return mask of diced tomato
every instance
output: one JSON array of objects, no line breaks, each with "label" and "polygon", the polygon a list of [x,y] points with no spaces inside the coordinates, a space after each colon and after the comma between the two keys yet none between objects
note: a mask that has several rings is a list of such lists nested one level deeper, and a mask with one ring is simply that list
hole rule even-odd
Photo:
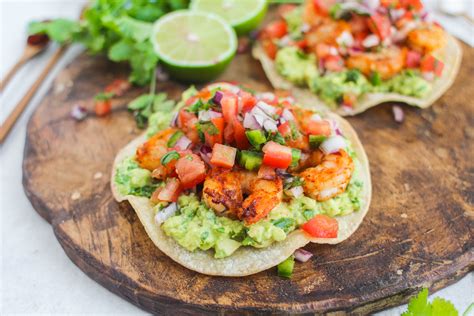
[{"label": "diced tomato", "polygon": [[336,238],[338,233],[338,221],[335,219],[323,214],[318,214],[310,220],[301,226],[302,229],[312,237],[321,238]]},{"label": "diced tomato", "polygon": [[290,147],[284,146],[272,141],[266,143],[262,149],[264,153],[263,162],[265,164],[272,167],[284,169],[288,168],[292,161],[292,151]]},{"label": "diced tomato", "polygon": [[308,47],[308,43],[307,39],[302,39],[294,42],[294,46],[296,46],[301,49],[306,49],[304,48]]},{"label": "diced tomato", "polygon": [[421,0],[400,0],[400,6],[408,10],[410,10],[419,11],[423,9],[423,4]]},{"label": "diced tomato", "polygon": [[325,69],[336,72],[342,70],[344,66],[344,62],[343,58],[339,55],[330,55],[325,58],[324,59],[324,65]]},{"label": "diced tomato", "polygon": [[237,97],[235,94],[228,92],[229,93],[225,93],[221,100],[222,112],[226,123],[231,123],[237,115],[238,113],[238,108]]},{"label": "diced tomato", "polygon": [[330,8],[336,3],[336,0],[313,0],[314,7],[316,12],[317,13],[323,16],[328,16]]},{"label": "diced tomato", "polygon": [[345,106],[349,107],[353,107],[357,101],[357,96],[353,93],[344,93],[343,96],[342,104]]},{"label": "diced tomato", "polygon": [[152,200],[171,202],[176,202],[182,190],[182,188],[180,182],[177,178],[168,178],[165,187],[157,189],[156,194],[154,193],[152,197]]},{"label": "diced tomato", "polygon": [[231,168],[234,166],[237,149],[233,147],[220,144],[215,144],[213,148],[211,160],[210,161],[212,165],[219,167],[227,168]]},{"label": "diced tomato", "polygon": [[176,171],[181,182],[182,187],[186,189],[193,188],[198,184],[204,181],[206,174],[206,168],[204,163],[198,155],[192,154],[186,154],[179,159],[176,163]]},{"label": "diced tomato", "polygon": [[278,39],[283,37],[288,33],[287,26],[286,22],[283,20],[280,20],[272,22],[265,27],[262,32],[261,35],[262,38],[273,39]]},{"label": "diced tomato", "polygon": [[278,126],[278,130],[283,137],[286,137],[291,136],[291,127],[289,122],[285,122]]},{"label": "diced tomato", "polygon": [[323,43],[317,43],[316,46],[315,51],[316,49],[316,55],[318,58],[319,59],[323,59],[332,54],[330,53],[331,49],[331,45]]},{"label": "diced tomato", "polygon": [[330,136],[331,134],[331,126],[329,122],[325,120],[320,120],[318,121],[314,120],[310,120],[305,127],[307,134],[312,135],[317,135]]},{"label": "diced tomato", "polygon": [[406,57],[406,67],[409,68],[418,68],[420,65],[421,58],[421,54],[419,52],[410,50],[410,51],[407,52]]},{"label": "diced tomato", "polygon": [[279,16],[282,18],[283,18],[290,12],[294,10],[297,6],[293,4],[284,4],[279,6],[277,11]]},{"label": "diced tomato", "polygon": [[376,12],[369,18],[368,23],[369,29],[375,34],[382,40],[390,36],[391,32],[391,23],[389,17],[386,15]]},{"label": "diced tomato", "polygon": [[187,111],[186,108],[184,108],[180,110],[178,117],[178,126],[182,128],[187,127],[188,127],[190,122],[194,122],[195,123],[197,119],[196,115]]},{"label": "diced tomato", "polygon": [[444,68],[444,63],[441,61],[437,59],[432,55],[427,55],[421,60],[420,69],[423,72],[432,72],[438,77],[440,77]]},{"label": "diced tomato", "polygon": [[211,121],[217,129],[218,133],[214,135],[211,135],[207,132],[205,132],[205,139],[207,144],[212,147],[214,144],[219,143],[223,143],[224,129],[224,118],[220,117],[219,118],[215,118],[211,119]]},{"label": "diced tomato", "polygon": [[256,105],[257,101],[255,97],[250,93],[246,91],[242,90],[241,89],[238,93],[239,98],[240,96],[240,100],[242,103],[242,113],[244,113],[248,112]]},{"label": "diced tomato", "polygon": [[276,175],[275,168],[264,164],[262,164],[259,169],[258,172],[258,178],[263,179],[271,180],[276,178]]},{"label": "diced tomato", "polygon": [[130,82],[127,80],[121,79],[117,79],[113,81],[105,88],[105,93],[112,93],[116,96],[122,96],[131,86]]},{"label": "diced tomato", "polygon": [[224,134],[224,141],[226,144],[230,144],[234,142],[235,138],[234,137],[234,130],[233,123],[227,123],[226,125],[225,123]]},{"label": "diced tomato", "polygon": [[110,113],[111,111],[111,100],[109,99],[105,99],[107,100],[96,100],[94,109],[97,116],[104,116]]},{"label": "diced tomato", "polygon": [[360,15],[354,14],[353,13],[349,21],[350,28],[352,35],[356,35],[360,33],[364,33],[368,31],[367,19],[364,17]]},{"label": "diced tomato", "polygon": [[196,96],[200,99],[204,100],[202,101],[207,101],[213,96],[209,89],[205,88],[199,91]]},{"label": "diced tomato", "polygon": [[233,129],[234,134],[233,132],[234,139],[238,148],[241,149],[248,149],[250,146],[250,144],[247,137],[245,133],[245,129],[242,123],[236,118],[235,117],[233,124],[232,123]]},{"label": "diced tomato", "polygon": [[262,45],[262,46],[265,52],[270,59],[275,59],[278,49],[277,45],[274,43],[272,39],[265,39],[261,41]]}]

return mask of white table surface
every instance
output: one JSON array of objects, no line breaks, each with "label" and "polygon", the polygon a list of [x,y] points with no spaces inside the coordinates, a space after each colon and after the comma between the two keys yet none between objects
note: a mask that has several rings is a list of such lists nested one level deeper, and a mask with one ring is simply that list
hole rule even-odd
[{"label": "white table surface", "polygon": [[[23,192],[21,168],[27,121],[51,84],[51,80],[64,65],[71,61],[80,51],[80,47],[74,47],[64,57],[44,84],[18,122],[6,141],[0,148],[0,165],[1,257],[0,294],[1,314],[117,314],[145,314],[141,310],[110,292],[89,278],[70,261],[58,243],[49,224],[36,213]],[[0,0],[0,38],[1,54],[0,73],[2,77],[23,51],[26,23],[33,19],[41,19],[55,17],[76,17],[84,1],[74,0],[37,0]],[[35,79],[52,53],[52,48],[23,68],[0,96],[0,122],[4,119]],[[471,273],[458,282],[434,294],[451,300],[462,313],[474,299],[474,274]],[[379,313],[382,315],[398,315],[407,308],[402,306]]]}]

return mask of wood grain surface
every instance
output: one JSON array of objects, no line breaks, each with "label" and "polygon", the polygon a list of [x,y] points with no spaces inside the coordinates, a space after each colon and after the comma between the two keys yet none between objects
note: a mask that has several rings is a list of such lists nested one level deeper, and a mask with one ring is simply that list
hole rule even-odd
[{"label": "wood grain surface", "polygon": [[[29,122],[23,166],[25,191],[38,213],[50,222],[58,240],[71,260],[89,276],[110,290],[145,310],[155,313],[180,314],[313,313],[341,312],[364,314],[403,303],[424,285],[435,291],[455,281],[474,268],[474,159],[474,89],[472,81],[474,73],[474,49],[464,46],[464,57],[461,72],[452,88],[431,108],[424,110],[403,106],[407,119],[401,124],[394,122],[390,104],[381,105],[349,120],[358,132],[369,157],[373,182],[373,200],[367,216],[357,232],[348,240],[338,245],[310,245],[306,248],[316,255],[308,262],[297,264],[291,280],[278,278],[275,268],[249,277],[235,278],[212,277],[195,273],[175,263],[158,250],[149,239],[133,210],[127,203],[117,204],[112,197],[109,186],[110,169],[116,152],[140,133],[126,108],[127,102],[144,91],[137,88],[113,102],[113,113],[104,119],[92,116],[81,122],[74,121],[69,114],[73,105],[81,103],[92,108],[92,98],[114,79],[127,76],[127,68],[96,57],[81,55],[62,71]],[[269,90],[270,86],[257,62],[248,55],[239,55],[220,79],[241,81],[259,90]],[[158,83],[158,91],[167,91],[171,97],[178,98],[185,86],[170,82]]]}]

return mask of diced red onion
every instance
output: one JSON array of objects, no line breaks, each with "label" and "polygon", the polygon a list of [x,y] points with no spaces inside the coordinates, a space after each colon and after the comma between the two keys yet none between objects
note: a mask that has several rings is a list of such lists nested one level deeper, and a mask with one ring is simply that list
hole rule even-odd
[{"label": "diced red onion", "polygon": [[256,106],[259,108],[269,116],[271,116],[275,115],[276,111],[276,108],[262,101],[259,101]]},{"label": "diced red onion", "polygon": [[276,168],[278,169],[275,169],[276,172],[278,176],[282,177],[283,178],[289,179],[293,177],[294,176],[290,173],[286,171],[288,170],[284,169]]},{"label": "diced red onion", "polygon": [[301,248],[299,249],[297,249],[294,253],[295,259],[300,262],[307,262],[313,255],[312,253]]},{"label": "diced red onion", "polygon": [[373,10],[377,9],[380,5],[380,1],[378,0],[363,0],[363,5],[364,5],[371,10]]},{"label": "diced red onion", "polygon": [[80,121],[86,118],[87,114],[87,110],[84,106],[77,104],[75,104],[72,109],[70,113],[71,117],[76,120],[79,121]]},{"label": "diced red onion", "polygon": [[301,32],[304,33],[308,32],[311,28],[311,26],[307,23],[303,23],[300,29]]},{"label": "diced red onion", "polygon": [[387,8],[383,6],[379,6],[376,11],[381,14],[384,15],[388,13],[388,9]]},{"label": "diced red onion", "polygon": [[268,119],[264,121],[263,126],[266,131],[270,131],[274,132],[278,130],[277,126],[275,122],[276,121],[273,121]]},{"label": "diced red onion", "polygon": [[362,43],[363,47],[370,48],[370,47],[374,47],[380,44],[380,41],[378,36],[374,34],[370,34],[364,39]]},{"label": "diced red onion", "polygon": [[188,138],[186,136],[182,136],[176,143],[174,147],[178,149],[179,150],[184,150],[188,149],[188,148],[192,143],[192,141]]},{"label": "diced red onion", "polygon": [[320,149],[322,150],[324,154],[329,154],[338,152],[340,149],[344,149],[346,147],[346,143],[343,137],[341,136],[332,136],[327,139],[320,145]]},{"label": "diced red onion", "polygon": [[429,81],[433,81],[435,77],[434,73],[432,72],[422,72],[422,75],[425,80]]},{"label": "diced red onion", "polygon": [[222,91],[216,91],[214,96],[213,98],[213,102],[216,104],[220,105],[220,103],[224,95]]},{"label": "diced red onion", "polygon": [[316,121],[321,121],[322,119],[320,115],[315,113],[315,114],[312,115],[310,119],[310,120],[314,121],[318,122]]},{"label": "diced red onion", "polygon": [[289,45],[290,44],[292,40],[291,40],[290,36],[286,35],[287,36],[282,37],[279,41],[280,46],[283,46],[284,47]]},{"label": "diced red onion", "polygon": [[256,120],[254,115],[250,113],[246,113],[244,117],[243,126],[248,129],[260,129],[261,127],[261,125]]},{"label": "diced red onion", "polygon": [[330,123],[331,128],[333,132],[333,134],[340,136],[344,135],[343,134],[341,130],[337,121],[333,120],[328,120]]},{"label": "diced red onion", "polygon": [[341,46],[350,47],[352,47],[354,43],[354,39],[351,33],[346,31],[344,31],[336,38],[336,42]]},{"label": "diced red onion", "polygon": [[169,218],[173,216],[177,211],[177,203],[173,202],[166,207],[159,211],[158,212],[155,216],[155,223],[159,225],[160,225],[164,222]]},{"label": "diced red onion", "polygon": [[172,128],[173,127],[176,127],[177,125],[178,118],[179,112],[179,111],[174,114],[170,124]]},{"label": "diced red onion", "polygon": [[287,121],[293,121],[295,120],[294,116],[291,111],[292,110],[286,109],[284,109],[281,116],[283,118]]},{"label": "diced red onion", "polygon": [[208,165],[210,165],[211,154],[212,150],[210,147],[206,146],[201,146],[199,153],[200,156],[204,162]]},{"label": "diced red onion", "polygon": [[404,114],[403,110],[400,106],[394,105],[392,108],[394,119],[397,123],[402,123],[404,120]]},{"label": "diced red onion", "polygon": [[337,56],[339,53],[336,47],[332,46],[329,48],[329,54],[332,55]]},{"label": "diced red onion", "polygon": [[391,9],[390,12],[390,17],[394,20],[396,21],[397,20],[404,16],[406,11],[402,8],[398,9]]},{"label": "diced red onion", "polygon": [[295,187],[294,187],[288,190],[291,194],[293,197],[297,198],[303,195],[304,191],[302,186],[297,186]]},{"label": "diced red onion", "polygon": [[206,110],[208,111],[200,111],[198,115],[199,120],[202,121],[210,121],[211,119],[218,118],[222,117],[222,113],[211,110]]},{"label": "diced red onion", "polygon": [[257,99],[263,101],[270,101],[275,99],[275,94],[274,94],[270,92],[265,92],[261,93],[257,93],[256,96]]}]

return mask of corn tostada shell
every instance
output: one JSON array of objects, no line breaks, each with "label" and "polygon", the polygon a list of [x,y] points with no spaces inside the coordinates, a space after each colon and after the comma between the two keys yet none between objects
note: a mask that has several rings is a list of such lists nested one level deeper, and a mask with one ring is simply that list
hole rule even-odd
[{"label": "corn tostada shell", "polygon": [[285,240],[274,244],[266,248],[241,247],[229,257],[218,259],[214,259],[213,252],[200,250],[191,252],[182,247],[174,240],[166,235],[154,219],[155,213],[153,205],[148,198],[129,195],[125,196],[121,195],[115,185],[115,171],[118,164],[124,159],[135,155],[136,148],[146,140],[145,134],[137,138],[123,148],[117,155],[114,162],[111,181],[111,188],[115,199],[120,202],[128,201],[137,214],[149,237],[160,250],[176,262],[187,268],[207,275],[226,276],[244,276],[254,274],[268,269],[277,265],[292,255],[295,250],[304,246],[310,242],[326,244],[336,244],[346,239],[356,231],[368,211],[371,199],[371,182],[368,159],[360,141],[357,135],[348,122],[337,115],[327,112],[328,117],[337,121],[344,134],[351,142],[359,162],[359,172],[360,178],[364,183],[362,194],[361,208],[357,212],[336,218],[339,224],[339,230],[337,238],[311,238],[299,229],[289,234]]},{"label": "corn tostada shell", "polygon": [[[368,93],[361,97],[354,108],[349,110],[339,108],[333,111],[342,116],[352,116],[363,112],[372,107],[385,102],[402,102],[414,106],[422,108],[426,108],[430,106],[448,90],[453,83],[459,71],[462,58],[462,49],[458,41],[452,36],[447,33],[447,43],[444,49],[436,52],[435,55],[442,59],[445,65],[442,76],[434,82],[432,90],[430,94],[424,98],[417,98],[403,95],[396,93]],[[277,72],[274,62],[266,54],[258,41],[254,46],[252,51],[253,57],[260,61],[266,75],[274,88],[291,91],[294,97],[303,105],[310,105],[319,109],[330,109],[326,104],[307,88],[296,86],[287,80]]]}]

